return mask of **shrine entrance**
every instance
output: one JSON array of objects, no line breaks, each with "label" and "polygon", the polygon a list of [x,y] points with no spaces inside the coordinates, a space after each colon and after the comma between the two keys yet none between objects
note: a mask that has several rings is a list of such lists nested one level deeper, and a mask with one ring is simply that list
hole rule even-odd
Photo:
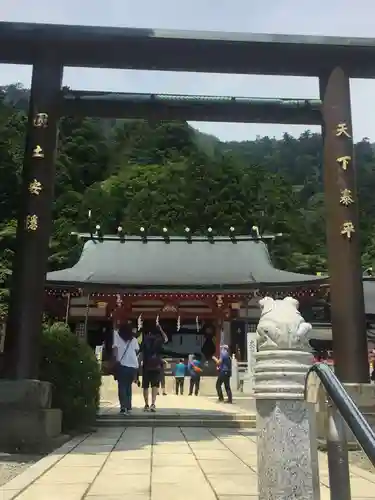
[{"label": "shrine entrance", "polygon": [[[0,22],[0,62],[33,65],[28,128],[23,173],[21,203],[17,234],[17,249],[5,346],[8,377],[31,378],[37,377],[38,343],[42,320],[45,280],[51,224],[51,210],[54,197],[55,161],[59,117],[64,114],[82,116],[139,118],[173,120],[235,121],[259,123],[278,123],[321,124],[324,141],[324,180],[327,214],[327,240],[329,263],[332,327],[337,375],[343,382],[368,382],[369,377],[358,222],[358,205],[353,147],[349,77],[375,77],[375,72],[369,70],[368,60],[375,52],[373,40],[356,40],[305,36],[199,33],[142,29],[44,25]],[[271,100],[228,97],[146,95],[62,91],[63,66],[244,74],[311,76],[319,78],[320,100],[283,99]]]}]

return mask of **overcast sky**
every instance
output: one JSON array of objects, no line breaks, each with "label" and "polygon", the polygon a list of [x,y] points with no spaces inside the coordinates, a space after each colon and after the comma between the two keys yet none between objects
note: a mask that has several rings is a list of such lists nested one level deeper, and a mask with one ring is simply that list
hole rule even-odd
[{"label": "overcast sky", "polygon": [[[156,28],[231,31],[261,33],[272,33],[375,37],[375,0],[369,0],[275,0],[62,0],[0,0],[0,20],[9,21]],[[257,97],[285,97],[318,98],[318,85],[316,80],[305,78],[220,75],[215,78],[211,75],[202,74],[135,71],[121,71],[67,68],[64,74],[64,84],[76,89],[176,93]],[[375,114],[371,112],[375,99],[375,81],[351,80],[354,136],[358,140],[366,136],[375,141]],[[297,135],[306,128],[297,126],[212,123],[193,123],[198,128],[226,140],[242,140],[254,138],[258,135],[280,136],[285,131]],[[29,87],[31,76],[31,67],[0,65],[0,85],[19,82]]]}]

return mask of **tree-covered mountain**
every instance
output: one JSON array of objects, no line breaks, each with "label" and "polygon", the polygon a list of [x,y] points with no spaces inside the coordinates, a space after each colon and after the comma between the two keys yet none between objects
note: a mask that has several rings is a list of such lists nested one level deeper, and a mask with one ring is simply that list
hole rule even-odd
[{"label": "tree-covered mountain", "polygon": [[[281,140],[265,137],[243,142],[222,142],[212,136],[197,131],[184,122],[147,122],[140,120],[117,120],[79,119],[66,117],[61,120],[53,218],[53,231],[49,263],[50,270],[72,265],[80,255],[81,243],[71,236],[71,231],[88,232],[90,223],[87,214],[91,210],[91,225],[100,224],[104,233],[115,232],[120,224],[128,234],[137,234],[143,225],[149,233],[160,234],[163,227],[167,226],[171,234],[182,234],[186,225],[196,234],[203,234],[210,225],[216,234],[228,234],[230,226],[234,227],[237,234],[247,234],[255,224],[264,232],[285,234],[270,247],[277,264],[283,268],[300,272],[313,273],[326,270],[324,197],[322,193],[322,145],[320,135],[305,131],[298,139],[286,134]],[[0,88],[0,303],[5,303],[11,270],[26,122],[28,91],[17,85]],[[363,262],[365,267],[371,266],[375,256],[375,199],[373,195],[375,184],[375,150],[369,140],[364,139],[356,145],[361,212],[361,234],[363,242]]]}]

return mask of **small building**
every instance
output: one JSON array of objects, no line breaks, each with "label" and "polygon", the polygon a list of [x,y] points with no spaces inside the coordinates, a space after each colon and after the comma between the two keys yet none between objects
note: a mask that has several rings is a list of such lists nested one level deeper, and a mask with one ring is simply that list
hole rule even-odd
[{"label": "small building", "polygon": [[50,317],[68,322],[73,330],[85,337],[92,347],[112,342],[113,323],[129,320],[133,322],[134,329],[141,330],[153,328],[158,320],[168,335],[170,340],[166,346],[166,354],[171,356],[201,353],[208,357],[217,352],[220,343],[225,342],[244,359],[246,353],[245,331],[250,328],[255,328],[259,317],[258,299],[266,295],[280,298],[290,295],[296,297],[300,302],[301,311],[307,321],[330,321],[327,317],[327,277],[299,274],[274,268],[265,241],[251,236],[221,237],[212,236],[190,237],[103,236],[80,235],[85,241],[81,257],[73,267],[48,273],[46,285],[46,311]]}]

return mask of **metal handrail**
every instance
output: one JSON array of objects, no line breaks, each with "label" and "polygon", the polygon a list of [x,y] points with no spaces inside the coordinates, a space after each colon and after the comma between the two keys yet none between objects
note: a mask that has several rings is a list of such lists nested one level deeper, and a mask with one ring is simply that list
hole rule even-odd
[{"label": "metal handrail", "polygon": [[323,385],[324,389],[346,423],[356,438],[359,444],[373,465],[375,466],[375,434],[366,420],[330,367],[324,363],[317,363],[312,366],[307,374],[305,386],[305,399],[309,402],[317,403],[318,394],[321,385]]},{"label": "metal handrail", "polygon": [[375,434],[366,420],[330,367],[324,363],[317,363],[311,367],[306,377],[305,386],[305,400],[310,403],[318,403],[322,387],[327,395],[327,441],[328,463],[330,486],[330,494],[331,500],[351,500],[350,476],[346,428],[344,422],[346,423],[372,464],[375,466]]}]

